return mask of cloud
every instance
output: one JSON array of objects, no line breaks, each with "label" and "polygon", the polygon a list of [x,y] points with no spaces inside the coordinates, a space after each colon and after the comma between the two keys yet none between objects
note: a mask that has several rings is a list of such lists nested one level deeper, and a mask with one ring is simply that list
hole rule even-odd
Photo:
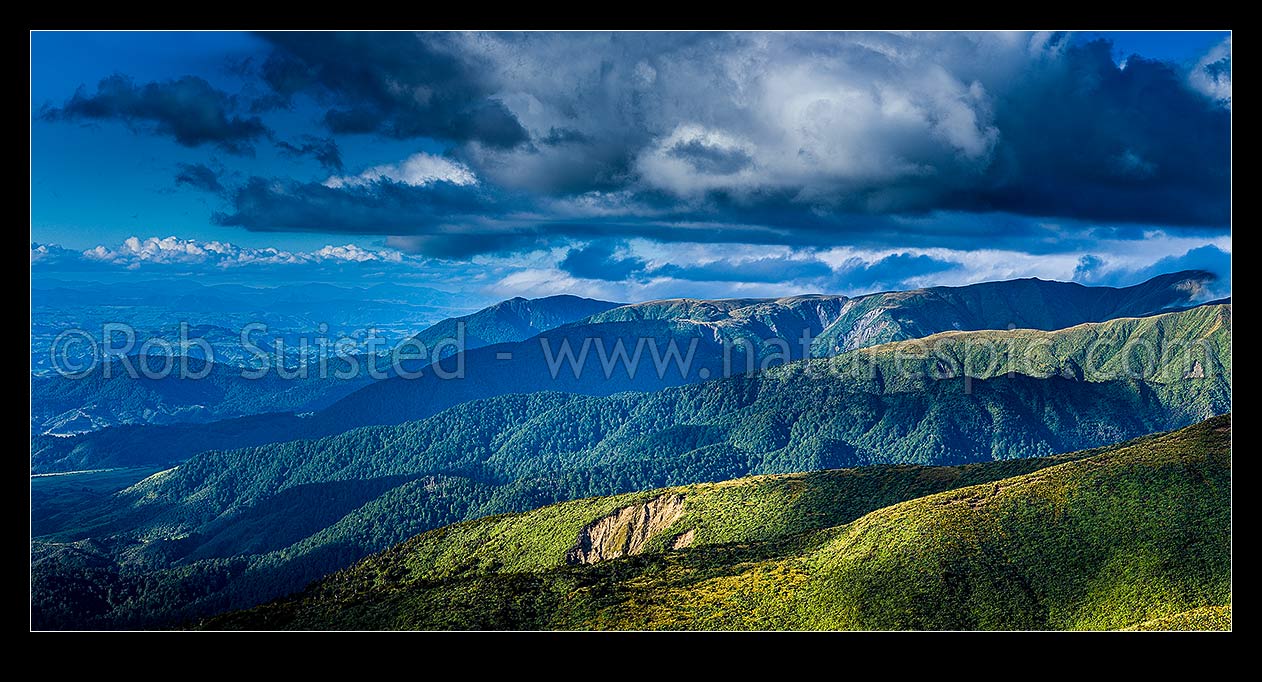
[{"label": "cloud", "polygon": [[708,259],[702,262],[684,263],[649,260],[633,254],[627,244],[607,241],[596,241],[585,246],[569,249],[564,258],[556,265],[558,269],[576,278],[616,282],[631,279],[643,281],[658,278],[697,282],[744,282],[771,283],[826,278],[835,272],[827,263],[808,257],[775,256],[732,259]]},{"label": "cloud", "polygon": [[333,176],[320,183],[253,176],[230,193],[228,209],[212,213],[212,223],[263,232],[312,232],[361,235],[385,235],[390,246],[405,252],[443,259],[466,259],[476,255],[542,247],[565,239],[569,233],[590,235],[595,226],[587,224],[564,227],[539,222],[531,197],[510,194],[481,182],[465,167],[451,160],[421,153],[401,163],[373,167],[353,176]]},{"label": "cloud", "polygon": [[833,272],[829,265],[821,261],[807,258],[766,257],[746,260],[718,260],[696,265],[684,265],[666,264],[652,270],[652,275],[690,281],[721,282],[746,282],[769,283],[811,280],[829,277]]},{"label": "cloud", "polygon": [[443,260],[467,260],[475,256],[486,254],[498,254],[546,248],[550,244],[548,240],[537,234],[493,233],[463,233],[455,235],[436,234],[430,235],[400,235],[388,236],[385,241],[386,245],[406,253],[420,255]]},{"label": "cloud", "polygon": [[230,197],[231,209],[213,214],[212,221],[220,225],[238,226],[257,231],[321,232],[372,235],[398,235],[439,234],[448,229],[476,234],[478,226],[486,222],[485,214],[495,215],[504,210],[500,196],[475,185],[464,185],[446,181],[433,181],[415,185],[399,182],[384,176],[374,181],[346,181],[340,178],[328,184],[251,177]]},{"label": "cloud", "polygon": [[177,143],[187,147],[197,147],[209,144],[235,155],[253,155],[255,141],[270,134],[258,116],[243,117],[233,113],[235,106],[234,98],[212,86],[201,77],[187,76],[175,80],[137,85],[127,76],[115,75],[101,80],[94,94],[82,87],[59,108],[44,107],[39,118],[48,121],[121,121],[134,130],[143,130],[172,137]]},{"label": "cloud", "polygon": [[619,246],[609,242],[598,242],[587,246],[569,250],[565,257],[558,265],[559,269],[579,278],[612,281],[624,280],[634,276],[642,276],[645,272],[647,262],[641,258],[618,255]]},{"label": "cloud", "polygon": [[681,196],[695,196],[713,190],[755,185],[760,182],[755,170],[754,155],[756,151],[750,143],[720,131],[712,130],[695,125],[682,125],[652,148],[643,152],[638,159],[636,167],[648,186]]},{"label": "cloud", "polygon": [[907,249],[838,247],[826,250],[759,245],[728,245],[718,259],[712,245],[701,243],[664,244],[648,240],[592,240],[575,247],[549,245],[504,249],[500,255],[459,256],[467,262],[435,261],[406,249],[396,240],[387,240],[386,248],[350,243],[305,251],[276,248],[250,248],[219,241],[132,237],[119,244],[78,251],[47,244],[32,243],[30,257],[33,276],[80,272],[103,278],[138,271],[165,276],[215,276],[262,281],[362,281],[365,277],[389,281],[422,281],[496,298],[572,293],[611,300],[633,301],[672,298],[776,297],[808,293],[854,295],[931,286],[952,286],[1030,276],[1095,285],[1127,286],[1167,272],[1201,268],[1221,275],[1203,299],[1230,295],[1230,241],[1215,238],[1212,243],[1151,232],[1141,241],[1098,240],[1094,252],[1050,255],[995,249]]},{"label": "cloud", "polygon": [[427,137],[477,143],[496,148],[512,147],[527,140],[526,133],[511,112],[493,96],[485,80],[485,73],[473,55],[461,55],[452,49],[447,34],[306,32],[264,33],[262,37],[276,48],[262,67],[263,76],[276,95],[284,101],[303,93],[329,106],[323,122],[334,133],[376,133],[400,139]]},{"label": "cloud", "polygon": [[327,245],[318,250],[310,253],[310,257],[316,260],[327,260],[363,263],[363,262],[384,261],[397,263],[402,262],[402,253],[385,250],[367,250],[353,244],[340,246]]},{"label": "cloud", "polygon": [[63,248],[59,245],[50,244],[31,243],[30,248],[30,263],[33,269],[38,264],[43,267],[53,266],[77,260],[81,254],[72,250]]},{"label": "cloud", "polygon": [[[976,249],[1060,256],[1071,265],[1100,239],[1139,239],[1154,228],[1201,237],[1226,235],[1230,216],[1230,41],[1216,47],[1194,65],[1179,66],[1135,57],[1118,66],[1106,42],[1078,43],[1059,33],[410,33],[265,33],[270,52],[260,65],[241,72],[248,93],[267,88],[265,109],[279,105],[320,121],[334,137],[302,136],[275,143],[283,155],[311,157],[328,169],[323,183],[268,169],[229,189],[213,223],[252,230],[382,236],[399,252],[449,259],[585,245],[558,273],[589,272],[600,265],[632,276],[708,282],[725,276],[723,261],[619,263],[635,256],[614,245],[638,239],[671,243],[754,244],[816,249],[848,247],[916,257],[931,249]],[[117,75],[42,115],[48,119],[121,120],[173,136],[186,145],[214,144],[243,153],[269,134],[260,119],[237,114],[237,100],[194,77],[139,86]],[[404,147],[396,162],[343,170],[340,144],[359,132],[390,139],[372,142]],[[804,267],[795,262],[744,260],[749,277],[778,277],[775,267]],[[210,183],[182,167],[178,184],[210,189]]]},{"label": "cloud", "polygon": [[810,290],[848,291],[887,284],[900,284],[919,276],[943,272],[959,267],[958,263],[941,260],[925,255],[901,253],[884,256],[851,256],[835,268],[808,251],[778,255],[755,255],[757,251],[734,258],[709,258],[699,261],[673,256],[672,260],[650,259],[636,255],[627,244],[598,241],[582,247],[571,248],[557,265],[558,270],[580,279],[608,281],[671,279],[686,282],[770,284],[796,282]]},{"label": "cloud", "polygon": [[746,150],[721,138],[708,140],[701,136],[695,136],[687,140],[678,140],[664,151],[671,157],[682,160],[696,170],[716,175],[731,175],[752,166],[752,157]]},{"label": "cloud", "polygon": [[1215,245],[1208,244],[1187,250],[1183,254],[1165,256],[1152,263],[1138,266],[1116,265],[1111,257],[1092,254],[1088,254],[1081,257],[1073,274],[1073,280],[1094,285],[1129,286],[1162,274],[1187,270],[1203,270],[1214,274],[1218,279],[1198,298],[1207,299],[1229,296],[1231,289],[1231,254]]},{"label": "cloud", "polygon": [[440,157],[421,152],[413,155],[398,164],[388,164],[371,167],[354,176],[333,176],[327,179],[324,184],[332,188],[363,186],[385,180],[414,187],[420,187],[438,182],[444,182],[459,186],[473,185],[477,183],[477,178],[465,165]]},{"label": "cloud", "polygon": [[70,256],[83,263],[116,266],[128,269],[137,269],[143,266],[185,266],[222,268],[330,263],[403,263],[403,255],[394,250],[371,250],[352,244],[340,246],[328,245],[317,250],[305,252],[270,248],[248,248],[221,241],[204,241],[171,237],[162,238],[154,237],[142,238],[133,236],[114,246],[101,245],[79,252],[42,245],[32,245],[32,263],[56,255],[64,259]]},{"label": "cloud", "polygon": [[223,192],[224,188],[220,181],[219,173],[204,164],[193,164],[181,163],[177,165],[178,170],[174,180],[177,186],[187,186],[191,188],[216,194]]},{"label": "cloud", "polygon": [[545,136],[538,140],[538,143],[547,146],[557,146],[571,144],[586,144],[591,142],[591,139],[582,133],[571,128],[561,127],[552,127]]},{"label": "cloud", "polygon": [[343,165],[340,150],[335,140],[331,138],[323,138],[307,135],[301,137],[296,145],[285,141],[277,141],[276,146],[286,155],[292,158],[296,157],[311,156],[327,170],[334,171],[342,171]]},{"label": "cloud", "polygon": [[[672,204],[673,199],[643,194],[592,192],[564,201],[545,200],[529,192],[511,192],[475,177],[469,169],[441,156],[417,155],[424,163],[399,163],[370,168],[355,176],[333,176],[320,183],[254,176],[230,191],[228,207],[211,215],[214,223],[263,232],[300,232],[385,236],[393,247],[409,253],[451,259],[613,240],[644,239],[666,243],[748,244],[822,248],[848,246],[875,249],[903,248],[1000,249],[1037,254],[1080,252],[1103,239],[1142,241],[1154,230],[1153,226],[1103,225],[1072,220],[1055,222],[1005,213],[936,212],[917,216],[801,213],[769,200],[754,206],[735,201],[707,202],[708,213]],[[1222,233],[1215,228],[1187,231],[1197,238]]]},{"label": "cloud", "polygon": [[1131,56],[1123,68],[1113,64],[1108,43],[1099,41],[1065,49],[1060,57],[1010,85],[1005,98],[997,102],[995,122],[1003,138],[986,176],[990,186],[968,188],[945,199],[955,210],[1000,210],[1029,215],[1061,216],[1089,220],[1227,227],[1230,214],[1230,110],[1187,87],[1183,76],[1170,64]]},{"label": "cloud", "polygon": [[872,261],[857,257],[850,258],[842,265],[837,277],[833,281],[833,286],[843,290],[866,289],[870,290],[886,288],[893,289],[904,288],[908,283],[928,275],[936,275],[961,268],[960,263],[934,257],[926,254],[896,253]]},{"label": "cloud", "polygon": [[951,286],[1032,276],[1050,280],[1075,281],[1095,285],[1128,286],[1164,273],[1188,269],[1203,269],[1220,274],[1217,296],[1229,291],[1230,239],[1183,236],[1149,230],[1141,235],[1117,234],[1091,242],[1094,253],[1043,254],[996,248],[929,248],[919,249],[838,247],[827,249],[753,245],[727,245],[718,259],[713,245],[698,243],[663,244],[647,240],[594,242],[555,251],[555,268],[546,268],[548,262],[532,264],[533,279],[580,282],[584,291],[599,291],[618,300],[639,300],[676,296],[780,296],[813,292],[851,295],[934,286]]},{"label": "cloud", "polygon": [[1196,63],[1188,75],[1188,80],[1192,87],[1207,97],[1222,103],[1230,110],[1231,104],[1231,38],[1229,37],[1213,48]]},{"label": "cloud", "polygon": [[[285,34],[265,36],[275,48],[261,70],[275,95],[309,98],[327,109],[326,121],[334,131],[445,139],[452,145],[442,157],[426,154],[326,180],[331,195],[284,178],[257,181],[238,193],[235,209],[216,220],[249,228],[382,235],[403,239],[419,252],[461,254],[591,237],[697,240],[720,242],[800,245],[883,244],[924,248],[974,242],[1037,240],[1040,251],[1076,250],[1087,228],[1100,223],[1227,229],[1230,206],[1230,111],[1220,94],[1229,84],[1229,45],[1209,54],[1193,71],[1137,57],[1116,65],[1105,42],[1076,43],[1063,34],[980,33],[412,34]],[[483,201],[477,211],[457,196]],[[303,211],[299,199],[319,208]],[[370,189],[387,180],[394,188]]]}]

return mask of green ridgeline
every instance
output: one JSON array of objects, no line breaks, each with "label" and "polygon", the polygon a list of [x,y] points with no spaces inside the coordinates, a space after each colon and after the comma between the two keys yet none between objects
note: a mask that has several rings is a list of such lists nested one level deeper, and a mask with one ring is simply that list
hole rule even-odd
[{"label": "green ridgeline", "polygon": [[[1157,314],[1185,304],[1214,277],[1205,271],[1164,274],[1134,286],[1121,289],[1027,279],[881,293],[857,297],[806,295],[778,299],[664,300],[607,308],[615,304],[563,296],[535,300],[511,299],[469,316],[442,321],[414,337],[445,357],[435,344],[453,336],[463,322],[467,351],[461,364],[467,372],[463,381],[445,381],[432,371],[417,379],[354,380],[319,379],[315,370],[305,381],[281,381],[274,373],[257,382],[216,373],[201,381],[65,380],[61,378],[33,382],[33,415],[41,424],[90,403],[109,404],[114,420],[139,422],[67,437],[32,436],[31,473],[116,467],[165,466],[202,452],[333,435],[368,425],[395,424],[426,418],[458,404],[507,394],[542,391],[605,395],[628,391],[652,391],[734,372],[751,371],[809,356],[818,357],[955,330],[1060,329],[1075,325]],[[613,356],[619,343],[631,354],[648,339],[664,354],[671,346],[693,356],[687,373],[672,366],[659,376],[653,352],[642,347],[633,372],[619,365],[607,376],[595,350],[577,377],[566,367],[555,377],[542,344],[557,350],[567,343],[577,352],[594,343]],[[212,406],[178,418],[220,419],[206,424],[143,425],[145,408],[158,405],[169,411],[192,405]],[[963,371],[974,378],[987,373],[976,348],[968,345]],[[897,376],[887,371],[872,385],[902,391]],[[318,411],[308,420],[285,413],[258,415],[262,411]],[[1081,358],[1066,364],[1066,375],[1074,379]],[[1189,395],[1182,398],[1205,405],[1203,396]],[[814,340],[807,350],[798,341],[805,337]],[[499,361],[501,352],[513,358],[511,364]],[[489,348],[482,345],[503,342],[512,346]],[[1161,364],[1181,372],[1183,364]],[[728,346],[739,341],[747,351]],[[1036,365],[1048,357],[1033,356]]]},{"label": "green ridgeline", "polygon": [[[1034,338],[1052,349],[1057,368],[1031,377],[994,362],[912,388],[895,382],[895,370],[916,352],[903,343],[863,351],[879,376],[832,372],[851,356],[808,361],[767,372],[660,391],[593,397],[547,392],[471,401],[421,421],[359,429],[332,437],[237,450],[204,452],[81,513],[42,520],[33,546],[32,611],[36,627],[159,627],[263,603],[431,528],[491,515],[530,510],[556,502],[758,475],[893,464],[948,465],[1053,455],[1182,427],[1230,410],[1230,306],[1210,305],[1151,318],[1114,320],[1055,332],[974,332],[947,336],[932,352],[948,359],[957,348],[966,358],[997,341],[997,348]],[[1154,370],[1159,381],[1138,381],[1101,372],[1135,351],[1166,360]],[[905,497],[884,498],[875,508],[946,489],[930,488]]]},{"label": "green ridgeline", "polygon": [[[209,628],[564,629],[1230,629],[1230,415],[1172,432],[1058,457],[946,467],[897,466],[757,477],[557,504],[531,512],[491,517],[432,530],[315,583],[299,596],[203,622]],[[639,543],[636,555],[570,566],[582,533],[622,510],[680,500],[667,524]],[[626,549],[638,529],[609,522],[605,544]]]}]

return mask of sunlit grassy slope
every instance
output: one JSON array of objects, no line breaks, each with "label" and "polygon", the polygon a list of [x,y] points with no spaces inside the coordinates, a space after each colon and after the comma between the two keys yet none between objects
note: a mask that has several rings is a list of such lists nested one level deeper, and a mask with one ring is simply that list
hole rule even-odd
[{"label": "sunlit grassy slope", "polygon": [[[563,503],[521,514],[495,516],[430,531],[320,581],[296,597],[204,622],[213,628],[846,629],[1230,629],[1230,415],[1180,430],[1070,455],[949,467],[876,467],[750,478]],[[618,511],[682,494],[684,510],[633,555],[586,565],[568,565],[567,554],[585,530]],[[619,544],[634,527],[610,536]]]}]

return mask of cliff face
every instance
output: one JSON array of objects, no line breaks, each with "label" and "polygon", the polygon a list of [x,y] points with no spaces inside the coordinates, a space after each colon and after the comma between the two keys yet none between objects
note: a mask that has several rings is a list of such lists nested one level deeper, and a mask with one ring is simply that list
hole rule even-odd
[{"label": "cliff face", "polygon": [[684,508],[684,496],[679,494],[661,496],[642,504],[625,507],[593,522],[581,530],[574,546],[566,553],[566,563],[571,564],[587,564],[641,553],[650,539],[663,531],[682,515]]}]

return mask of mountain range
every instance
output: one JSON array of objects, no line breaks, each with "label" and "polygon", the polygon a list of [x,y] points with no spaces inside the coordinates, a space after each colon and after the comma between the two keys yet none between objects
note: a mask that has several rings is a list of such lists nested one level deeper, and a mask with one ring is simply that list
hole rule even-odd
[{"label": "mountain range", "polygon": [[[273,370],[260,377],[243,376],[243,367],[220,359],[207,369],[205,359],[135,355],[111,361],[108,371],[102,363],[81,376],[32,376],[32,432],[40,435],[63,436],[98,430],[107,426],[207,422],[232,419],[268,412],[310,412],[320,410],[373,381],[368,368],[374,366],[381,376],[393,375],[395,367],[386,353],[378,356],[354,355],[348,362],[338,358],[327,358],[322,367],[320,360],[302,360],[306,368],[286,366],[285,378]],[[518,298],[505,301],[466,316],[444,319],[412,337],[426,349],[450,349],[455,346],[442,342],[457,338],[457,329],[463,329],[463,348],[472,349],[493,343],[524,340],[546,330],[618,305],[568,295],[529,300]],[[359,368],[353,376],[338,376],[349,367]],[[180,368],[185,366],[194,379],[182,376]],[[169,361],[174,371],[163,372]],[[151,376],[144,375],[144,368],[150,368]]]},{"label": "mountain range", "polygon": [[[70,605],[39,611],[50,622],[77,620],[112,627],[169,624],[272,599],[425,530],[481,516],[524,511],[564,500],[765,474],[888,464],[951,465],[1043,456],[1097,446],[1188,425],[1230,410],[1230,306],[1219,303],[1146,318],[1125,318],[1049,332],[1021,330],[954,332],[934,338],[932,357],[909,341],[885,344],[828,358],[807,358],[765,371],[654,391],[597,396],[541,391],[471,400],[419,421],[355,429],[335,436],[198,454],[179,466],[150,477],[84,513],[42,517],[33,551],[39,559],[36,596]],[[1138,375],[1126,370],[1129,359],[1149,354],[1157,360]],[[103,582],[122,599],[94,602]],[[1004,361],[973,362],[970,358],[982,348]]]},{"label": "mountain range", "polygon": [[1134,286],[1122,288],[1086,286],[1077,283],[1049,281],[1032,278],[975,284],[964,287],[938,287],[867,295],[848,300],[837,319],[817,337],[812,349],[815,355],[824,356],[891,341],[920,338],[945,331],[963,331],[993,329],[1015,329],[1056,330],[1088,322],[1099,322],[1115,318],[1148,316],[1196,300],[1204,300],[1207,286],[1214,276],[1205,272],[1187,271],[1158,276]]},{"label": "mountain range", "polygon": [[[298,340],[315,336],[323,324],[330,340],[341,339],[354,343],[356,353],[367,352],[367,338],[376,337],[387,348],[435,322],[475,310],[486,301],[477,295],[447,292],[428,287],[384,282],[365,286],[337,286],[315,282],[261,286],[241,284],[204,284],[196,278],[150,280],[145,278],[110,281],[55,279],[33,273],[31,283],[31,366],[34,375],[53,376],[57,366],[85,366],[100,357],[106,325],[120,325],[135,332],[135,352],[147,339],[159,339],[173,345],[174,351],[204,359],[203,348],[182,346],[181,326],[187,327],[186,337],[204,340],[211,347],[216,362],[228,365],[257,366],[257,357],[241,343],[241,330],[248,324],[264,324],[267,330],[257,335],[264,346],[276,337],[284,340],[283,367],[297,367],[320,352],[314,341],[303,349]],[[119,330],[108,343],[115,348],[126,343]],[[62,334],[77,329],[70,344]]]},{"label": "mountain range", "polygon": [[[598,396],[630,391],[651,391],[774,366],[809,357],[834,355],[839,351],[963,329],[1053,329],[1120,316],[1141,316],[1191,304],[1213,276],[1206,272],[1188,271],[1159,276],[1137,286],[1117,289],[1029,279],[954,287],[942,287],[856,297],[811,295],[778,299],[670,300],[611,307],[520,340],[470,348],[445,359],[416,378],[391,377],[364,385],[304,419],[278,416],[273,430],[255,432],[259,439],[244,438],[238,420],[193,426],[125,427],[63,438],[33,437],[32,472],[175,463],[201,451],[328,436],[366,425],[395,424],[424,418],[464,402],[513,393],[549,391]],[[474,342],[516,338],[554,322],[615,304],[565,297],[532,301],[509,301],[477,313],[466,320]],[[449,337],[455,322],[443,322],[423,335],[426,344]],[[575,372],[565,361],[565,351],[588,360]],[[287,409],[284,402],[276,401],[270,411]],[[462,368],[462,379],[443,378]],[[425,360],[407,369],[423,370]],[[325,390],[320,400],[335,396]]]}]

